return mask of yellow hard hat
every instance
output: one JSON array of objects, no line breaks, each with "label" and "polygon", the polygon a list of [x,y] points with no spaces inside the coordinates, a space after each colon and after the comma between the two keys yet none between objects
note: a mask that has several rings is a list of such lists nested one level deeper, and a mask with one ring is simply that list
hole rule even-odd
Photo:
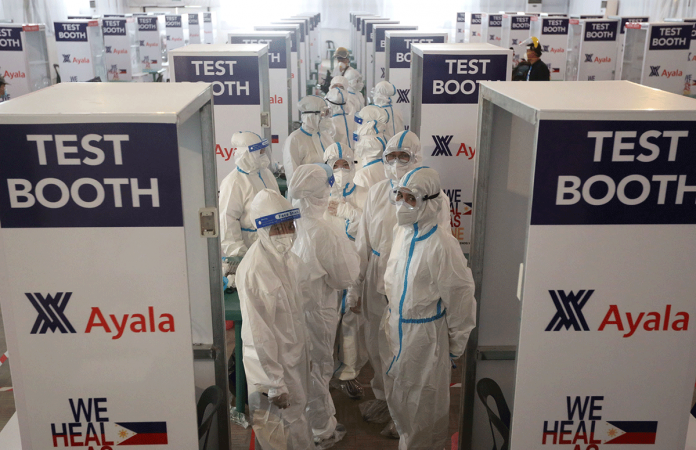
[{"label": "yellow hard hat", "polygon": [[343,58],[347,59],[349,58],[349,54],[347,49],[343,47],[339,47],[335,50],[334,57],[335,58]]}]

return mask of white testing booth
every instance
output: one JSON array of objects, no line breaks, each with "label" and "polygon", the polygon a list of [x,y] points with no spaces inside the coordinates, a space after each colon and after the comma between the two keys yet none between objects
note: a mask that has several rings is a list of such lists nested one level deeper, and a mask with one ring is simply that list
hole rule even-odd
[{"label": "white testing booth", "polygon": [[684,75],[690,62],[691,56],[690,52],[693,27],[692,23],[664,23],[626,23],[624,58],[622,64],[622,79],[635,82],[647,86],[660,89],[677,94],[684,94],[686,80]]},{"label": "white testing booth", "polygon": [[374,86],[367,85],[367,80],[373,77],[369,75],[374,72],[374,49],[375,45],[374,38],[374,26],[378,24],[386,24],[395,25],[401,23],[398,21],[393,21],[384,19],[365,20],[363,26],[363,34],[361,37],[361,60],[362,58],[360,73],[364,76],[366,92],[369,92]]},{"label": "white testing booth", "polygon": [[[220,247],[217,231],[217,192],[212,135],[212,87],[201,84],[178,85],[159,83],[62,83],[0,105],[0,251],[0,297],[8,349],[12,356],[11,373],[23,450],[40,450],[57,447],[109,448],[116,445],[150,445],[173,450],[198,448],[196,401],[204,389],[217,384],[226,398],[227,384]],[[229,408],[224,401],[217,412],[219,448],[229,449]],[[199,360],[195,356],[201,348],[215,354],[215,359]],[[51,381],[47,383],[46,364],[50,363]]]},{"label": "white testing booth", "polygon": [[307,84],[310,79],[312,70],[311,57],[311,43],[312,35],[310,30],[311,26],[309,18],[286,18],[274,23],[275,24],[296,24],[300,25],[300,29],[304,37],[304,41],[301,41],[304,47],[304,56],[300,58],[300,63],[304,65],[305,71],[305,82],[302,87],[302,91],[301,96],[304,97],[307,92]]},{"label": "white testing booth", "polygon": [[107,81],[105,62],[105,50],[101,27],[98,20],[69,20],[62,22],[54,22],[56,45],[56,50],[58,58],[62,82],[83,82],[92,80],[98,77],[102,81]]},{"label": "white testing booth", "polygon": [[136,16],[138,33],[137,33],[139,45],[142,71],[147,72],[156,72],[162,69],[166,54],[166,50],[163,43],[166,38],[164,24],[164,16]]},{"label": "white testing booth", "polygon": [[609,16],[606,18],[619,20],[619,33],[617,49],[617,59],[616,57],[617,64],[615,76],[615,80],[622,80],[622,74],[621,76],[624,47],[625,43],[625,26],[629,23],[634,23],[649,22],[650,18],[647,16],[637,16],[633,17],[623,16]]},{"label": "white testing booth", "polygon": [[384,17],[376,16],[360,17],[359,15],[358,20],[358,28],[356,38],[356,47],[355,58],[356,68],[360,73],[364,73],[365,45],[365,25],[367,20],[385,21],[389,22],[389,19]]},{"label": "white testing booth", "polygon": [[0,28],[0,36],[4,36],[0,41],[0,61],[2,61],[2,68],[5,81],[9,83],[5,88],[8,100],[46,87],[51,84],[51,77],[47,47],[45,24],[25,24],[1,23]]},{"label": "white testing booth", "polygon": [[502,45],[502,39],[503,31],[502,30],[503,14],[490,14],[482,13],[482,23],[483,21],[482,30],[483,38],[482,42],[484,42],[501,47]]},{"label": "white testing booth", "polygon": [[215,37],[214,14],[215,13],[207,12],[202,13],[203,17],[203,36],[204,44],[214,44]]},{"label": "white testing booth", "polygon": [[486,42],[483,33],[483,13],[471,13],[470,16],[470,20],[468,36],[468,43],[477,43]]},{"label": "white testing booth", "polygon": [[541,58],[548,67],[551,81],[563,81],[566,73],[567,54],[566,49],[568,44],[569,24],[570,19],[562,17],[540,17],[532,16],[531,23],[530,35],[538,38],[543,52]]},{"label": "white testing booth", "polygon": [[[232,171],[236,169],[231,141],[232,134],[239,131],[252,131],[271,143],[271,129],[268,46],[259,44],[236,45],[232,44],[200,44],[187,46],[170,53],[173,82],[204,82],[213,84],[215,123],[215,147],[218,184]],[[271,154],[271,160],[276,161],[277,155]]]},{"label": "white testing booth", "polygon": [[[299,77],[298,96],[298,101],[303,98],[306,94],[307,81],[309,77],[308,66],[306,63],[308,51],[308,36],[305,27],[305,21],[283,21],[281,22],[273,22],[271,26],[278,27],[297,27],[296,33],[298,38],[297,45],[297,60]],[[254,27],[256,31],[264,30],[268,29],[265,27]]]},{"label": "white testing booth", "polygon": [[107,77],[108,81],[143,81],[143,77],[147,76],[140,71],[140,57],[139,44],[137,38],[137,25],[134,17],[105,17],[102,21],[102,27],[104,39],[105,53],[105,62],[107,70]]},{"label": "white testing booth", "polygon": [[455,43],[465,43],[468,29],[466,17],[466,12],[458,12],[456,18]]},{"label": "white testing booth", "polygon": [[391,81],[386,78],[386,31],[413,31],[418,30],[417,26],[378,24],[373,26],[373,43],[372,70],[367,73],[367,79],[365,83],[366,92],[369,92],[378,83],[385,80]]},{"label": "white testing booth", "polygon": [[292,24],[285,26],[281,25],[265,26],[258,26],[253,29],[258,32],[286,32],[290,33],[290,40],[291,44],[290,51],[290,58],[288,63],[290,71],[290,79],[288,82],[291,86],[291,107],[292,121],[299,122],[300,118],[298,107],[298,103],[300,99],[300,94],[304,92],[301,89],[301,82],[299,60],[298,54],[300,39],[300,26]]},{"label": "white testing booth", "polygon": [[352,52],[353,61],[357,66],[359,58],[359,47],[358,47],[362,21],[364,18],[368,18],[370,17],[375,18],[380,17],[376,14],[364,13],[355,13],[353,16],[351,32],[351,46],[349,50]]},{"label": "white testing booth", "polygon": [[[473,417],[474,449],[490,448],[490,431],[482,403],[474,397],[474,382],[488,376],[500,385],[512,412],[511,449],[567,448],[602,449],[624,444],[623,448],[684,449],[696,371],[696,330],[689,320],[696,312],[693,294],[696,289],[696,207],[696,110],[691,99],[624,81],[580,82],[570,83],[481,83],[479,146],[471,265],[476,285],[479,321],[467,348],[465,395],[475,409]],[[489,359],[503,348],[517,350],[516,363]]]},{"label": "white testing booth", "polygon": [[530,37],[531,19],[537,16],[516,14],[515,15],[503,14],[502,39],[502,47],[507,49],[512,48],[514,53],[513,54],[512,64],[515,66],[519,63],[521,59],[526,59],[526,44],[522,44]]},{"label": "white testing booth", "polygon": [[452,232],[459,242],[464,253],[469,253],[471,240],[471,221],[473,205],[474,173],[476,162],[476,139],[479,84],[483,80],[505,81],[511,79],[511,51],[489,44],[416,44],[412,45],[411,79],[412,95],[410,130],[420,137],[423,156],[423,165],[437,170],[440,175],[443,190],[450,200]]},{"label": "white testing booth", "polygon": [[397,88],[397,97],[392,102],[392,107],[401,114],[405,125],[410,127],[411,119],[411,94],[412,90],[411,83],[411,45],[418,43],[447,43],[448,33],[434,33],[410,31],[388,31],[385,33],[386,45],[386,78]]},{"label": "white testing booth", "polygon": [[616,59],[618,40],[618,20],[610,19],[570,19],[569,24],[570,28],[567,51],[566,81],[590,81],[613,80],[615,76],[615,70],[617,63]]},{"label": "white testing booth", "polygon": [[203,27],[201,21],[201,13],[189,13],[184,16],[188,16],[187,18],[189,33],[189,44],[203,44]]},{"label": "white testing booth", "polygon": [[283,157],[282,152],[283,144],[292,131],[292,107],[297,104],[293,99],[291,85],[290,61],[291,49],[290,32],[250,32],[246,33],[228,33],[228,44],[263,44],[268,45],[270,109],[271,117],[271,144],[273,161],[282,165]]},{"label": "white testing booth", "polygon": [[189,37],[188,22],[186,19],[185,15],[171,15],[167,14],[165,17],[165,28],[167,53],[173,50],[184,46],[188,44]]},{"label": "white testing booth", "polygon": [[696,96],[696,18],[675,19],[666,17],[665,22],[682,22],[694,25],[691,35],[690,51],[689,58],[686,65],[686,69],[684,73],[684,88],[683,95],[692,97]]}]

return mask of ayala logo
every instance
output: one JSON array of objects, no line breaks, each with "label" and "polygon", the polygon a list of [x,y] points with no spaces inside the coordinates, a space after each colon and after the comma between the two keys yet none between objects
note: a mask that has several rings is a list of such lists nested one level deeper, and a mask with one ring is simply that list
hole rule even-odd
[{"label": "ayala logo", "polygon": [[[452,135],[441,136],[437,135],[432,135],[433,140],[435,143],[435,148],[431,156],[453,156],[452,152],[449,146],[454,136]],[[465,155],[470,161],[475,156],[476,150],[471,147],[467,147],[465,143],[461,143],[455,156]]]},{"label": "ayala logo", "polygon": [[585,54],[585,62],[592,62],[593,60],[593,54]]},{"label": "ayala logo", "polygon": [[[664,311],[636,312],[621,312],[618,305],[610,305],[597,331],[604,331],[616,326],[616,330],[624,333],[622,337],[627,338],[631,337],[640,329],[647,331],[687,331],[689,324],[689,314],[683,311],[672,313],[672,305],[667,304]],[[556,308],[556,312],[544,331],[558,331],[562,329],[578,331],[592,331],[582,311],[595,291],[591,290],[581,290],[576,293],[572,291],[550,290],[549,293]]]},{"label": "ayala logo", "polygon": [[408,96],[410,92],[410,89],[397,89],[398,97],[396,104],[397,103],[410,103]]},{"label": "ayala logo", "polygon": [[[683,75],[682,71],[678,69],[671,71],[669,71],[665,69],[663,69],[663,71],[658,75],[663,77],[670,78],[675,76],[679,77],[682,77]],[[651,71],[650,76],[653,76],[652,69],[653,71],[653,66],[651,66]],[[658,71],[660,66],[657,66]]]},{"label": "ayala logo", "polygon": [[651,71],[649,75],[650,77],[655,76],[659,76],[659,72],[660,66],[650,66],[650,69]]},{"label": "ayala logo", "polygon": [[546,51],[549,51],[551,53],[564,53],[565,51],[565,49],[563,48],[550,48],[552,49]]},{"label": "ayala logo", "polygon": [[74,57],[73,56],[72,63],[81,64],[86,64],[90,63],[89,57],[88,59],[87,57],[79,58]]},{"label": "ayala logo", "polygon": [[612,62],[612,59],[610,57],[606,56],[606,57],[599,58],[601,57],[595,57],[593,61],[592,62],[600,64],[604,63],[608,63]]},{"label": "ayala logo", "polygon": [[44,334],[49,330],[55,334],[56,329],[62,333],[77,333],[64,313],[72,294],[71,292],[64,293],[60,292],[54,295],[48,294],[45,296],[39,293],[24,293],[37,312],[38,316],[29,334]]},{"label": "ayala logo", "polygon": [[17,78],[26,78],[26,74],[24,72],[20,71],[11,72],[9,71],[5,71],[3,75],[5,79],[9,79],[11,80]]},{"label": "ayala logo", "polygon": [[63,63],[69,63],[71,62],[70,55],[71,54],[62,54],[63,58]]},{"label": "ayala logo", "polygon": [[159,43],[157,42],[146,42],[145,46],[148,47],[159,47]]}]

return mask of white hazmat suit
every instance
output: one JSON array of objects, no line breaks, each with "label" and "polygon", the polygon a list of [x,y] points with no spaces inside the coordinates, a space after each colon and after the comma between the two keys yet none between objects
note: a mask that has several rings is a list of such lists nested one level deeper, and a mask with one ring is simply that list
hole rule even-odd
[{"label": "white hazmat suit", "polygon": [[[383,169],[388,178],[373,185],[369,190],[356,240],[356,246],[360,260],[360,273],[356,283],[348,292],[348,303],[351,307],[357,305],[358,298],[361,298],[361,314],[366,318],[365,337],[370,362],[375,372],[371,385],[376,398],[382,401],[381,407],[386,409],[386,399],[384,373],[386,369],[380,353],[380,346],[386,347],[386,337],[380,325],[387,306],[386,291],[384,284],[384,276],[391,251],[396,225],[396,207],[390,202],[389,193],[404,174],[420,165],[422,159],[420,141],[413,132],[403,131],[392,138],[387,144],[385,154],[407,150],[411,157],[407,164],[387,164],[384,157]],[[443,230],[450,230],[449,204],[443,192],[438,200],[442,205],[438,222]]]},{"label": "white hazmat suit", "polygon": [[356,97],[361,108],[365,106],[365,102],[362,93],[364,86],[363,77],[358,71],[354,69],[346,72],[344,76],[349,82],[348,90],[350,94]]},{"label": "white hazmat suit", "polygon": [[352,148],[352,137],[354,129],[354,112],[348,102],[347,94],[342,88],[333,88],[328,91],[324,98],[330,104],[331,112],[331,120],[335,129],[334,142],[338,142],[347,147]]},{"label": "white hazmat suit", "polygon": [[391,391],[387,396],[390,412],[400,436],[399,450],[438,449],[449,447],[449,385],[451,377],[450,359],[463,355],[470,332],[475,326],[476,303],[474,297],[474,281],[458,242],[449,229],[442,229],[437,222],[442,204],[435,200],[441,193],[439,176],[435,170],[421,167],[411,171],[400,180],[399,187],[421,199],[414,207],[408,203],[409,194],[397,198],[397,220],[400,228],[404,230],[394,241],[385,281],[389,305],[385,321],[391,359],[385,376],[393,380]]},{"label": "white hazmat suit", "polygon": [[386,140],[379,131],[383,125],[374,120],[365,122],[359,126],[355,134],[359,137],[356,146],[356,153],[360,155],[361,159],[361,168],[357,170],[354,179],[355,184],[368,189],[378,182],[386,179],[382,158],[383,153],[386,148]]},{"label": "white hazmat suit", "polygon": [[[244,367],[246,372],[251,420],[254,431],[263,449],[305,450],[314,446],[312,435],[306,412],[310,365],[309,358],[309,345],[303,309],[303,299],[299,291],[298,274],[301,262],[286,243],[292,243],[292,235],[269,236],[269,228],[281,213],[284,221],[299,218],[299,212],[284,198],[274,190],[264,189],[257,194],[250,206],[251,216],[258,229],[258,239],[251,247],[237,269],[237,281],[243,324],[242,330]],[[278,405],[284,394],[288,399],[283,410]]]},{"label": "white hazmat suit", "polygon": [[[335,143],[328,147],[325,153],[325,162],[332,168],[335,181],[330,190],[329,202],[337,202],[336,215],[332,215],[327,208],[324,214],[324,218],[334,229],[337,233],[345,238],[351,245],[355,238],[362,214],[362,210],[367,194],[367,189],[353,183],[354,170],[353,163],[353,152],[339,143]],[[360,370],[367,360],[367,355],[362,330],[363,320],[361,316],[352,312],[346,305],[347,290],[341,290],[339,294],[339,325],[337,338],[338,342],[337,364],[333,376],[342,381],[356,380]],[[345,386],[348,394],[354,398],[362,396],[362,388],[357,385]],[[349,169],[333,167],[340,164],[347,164]]]},{"label": "white hazmat suit", "polygon": [[329,384],[334,368],[333,349],[339,318],[337,308],[338,298],[337,291],[345,289],[354,282],[358,271],[358,257],[352,244],[334,232],[329,224],[322,217],[328,205],[330,169],[324,163],[299,166],[290,181],[288,189],[294,205],[300,208],[302,218],[298,223],[298,237],[292,251],[301,259],[303,267],[301,279],[305,301],[305,313],[307,329],[311,342],[311,356],[312,365],[308,407],[308,415],[315,441],[324,444],[339,440],[345,433],[345,427],[337,425],[334,406],[329,390]]},{"label": "white hazmat suit", "polygon": [[349,80],[342,76],[337,76],[332,78],[330,86],[330,89],[335,88],[342,88],[344,93],[349,94],[346,97],[347,103],[346,108],[346,112],[353,115],[361,110],[363,106],[360,102],[360,100],[355,94],[351,92]]},{"label": "white hazmat suit", "polygon": [[398,110],[394,110],[391,97],[395,96],[397,93],[396,87],[391,83],[387,81],[381,81],[374,87],[373,103],[387,111],[389,118],[385,132],[388,139],[389,139],[398,133],[404,130],[403,118]]},{"label": "white hazmat suit", "polygon": [[236,148],[234,156],[237,167],[221,181],[219,198],[221,243],[223,257],[244,256],[253,242],[257,239],[256,229],[250,215],[250,205],[257,193],[263,189],[268,188],[279,192],[277,181],[268,167],[270,161],[268,156],[265,152],[269,150],[268,142],[255,133],[249,132],[238,132],[233,134],[231,141],[232,148]]},{"label": "white hazmat suit", "polygon": [[323,159],[324,148],[332,143],[328,136],[322,136],[319,129],[322,114],[328,113],[326,102],[320,97],[311,95],[303,98],[298,104],[298,108],[301,114],[302,125],[299,129],[292,132],[288,137],[283,146],[283,162],[287,181],[291,179],[294,170],[299,166],[303,164],[321,163]]}]

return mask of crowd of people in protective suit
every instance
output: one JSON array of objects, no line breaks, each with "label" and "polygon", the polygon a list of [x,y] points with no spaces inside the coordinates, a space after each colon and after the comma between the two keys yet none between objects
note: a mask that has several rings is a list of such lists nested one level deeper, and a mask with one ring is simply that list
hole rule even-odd
[{"label": "crowd of people in protective suit", "polygon": [[363,388],[356,378],[368,360],[375,371],[371,384],[375,399],[358,404],[366,421],[386,424],[384,434],[400,438],[399,449],[442,449],[448,446],[450,361],[462,355],[475,321],[474,280],[457,240],[451,235],[449,204],[436,171],[423,166],[419,136],[404,129],[400,115],[390,106],[397,89],[387,81],[377,83],[371,105],[363,107],[361,75],[338,58],[341,75],[333,78],[326,97],[308,96],[298,102],[303,124],[284,142],[283,159],[288,185],[287,198],[282,196],[269,165],[268,142],[251,132],[234,133],[232,140],[237,168],[222,181],[219,198],[223,257],[241,258],[235,277],[242,313],[243,359],[248,383],[250,416],[257,441],[264,450],[330,448],[346,434],[346,428],[336,420],[330,385],[355,399],[363,398]]}]

